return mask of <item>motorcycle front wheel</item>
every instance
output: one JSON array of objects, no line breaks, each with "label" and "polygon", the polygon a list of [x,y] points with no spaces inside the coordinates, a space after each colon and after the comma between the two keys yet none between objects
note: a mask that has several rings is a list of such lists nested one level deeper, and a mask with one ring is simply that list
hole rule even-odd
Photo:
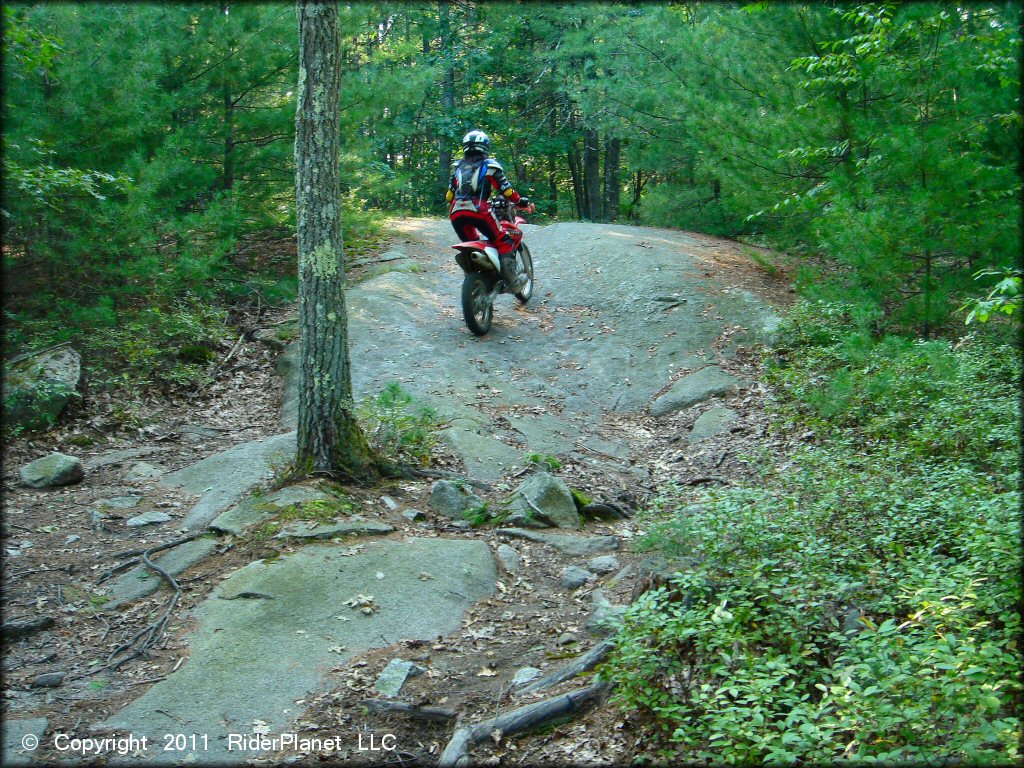
[{"label": "motorcycle front wheel", "polygon": [[524,273],[527,275],[528,280],[521,290],[513,295],[523,304],[526,304],[530,299],[532,295],[534,283],[534,273],[532,257],[525,243],[521,243],[519,249],[519,255]]},{"label": "motorcycle front wheel", "polygon": [[489,298],[490,288],[487,281],[479,272],[468,272],[465,277],[462,288],[462,305],[464,317],[467,327],[476,335],[481,336],[487,334],[491,327],[493,315],[493,305]]}]

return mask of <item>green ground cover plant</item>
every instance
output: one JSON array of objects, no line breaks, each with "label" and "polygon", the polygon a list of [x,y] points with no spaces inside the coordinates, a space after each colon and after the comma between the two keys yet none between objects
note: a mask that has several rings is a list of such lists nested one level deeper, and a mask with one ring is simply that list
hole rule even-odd
[{"label": "green ground cover plant", "polygon": [[775,388],[774,416],[776,429],[810,428],[818,439],[780,463],[758,456],[764,474],[759,483],[692,494],[670,487],[656,505],[643,546],[689,564],[665,586],[647,593],[629,609],[610,670],[621,706],[639,711],[656,738],[644,757],[649,760],[821,762],[838,760],[1003,762],[1019,758],[1021,691],[1019,682],[1021,585],[1019,462],[1019,350],[976,337],[954,344],[870,336],[853,329],[849,307],[804,304],[794,312],[767,358],[767,379]]}]

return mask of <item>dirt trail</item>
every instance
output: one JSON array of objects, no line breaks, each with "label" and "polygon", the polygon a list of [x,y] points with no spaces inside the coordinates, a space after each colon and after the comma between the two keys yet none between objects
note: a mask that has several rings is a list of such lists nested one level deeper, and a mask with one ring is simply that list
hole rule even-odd
[{"label": "dirt trail", "polygon": [[[597,643],[605,630],[588,625],[604,603],[625,604],[637,584],[630,542],[643,532],[644,519],[587,523],[583,537],[614,536],[614,547],[581,555],[441,516],[429,509],[430,480],[393,482],[378,488],[347,489],[363,519],[391,527],[393,533],[311,547],[302,541],[220,533],[210,555],[180,576],[184,589],[166,638],[148,655],[109,674],[84,676],[167,603],[166,590],[134,601],[115,612],[105,612],[99,575],[117,561],[112,553],[175,538],[196,499],[157,480],[124,480],[133,462],[148,460],[162,473],[188,466],[206,454],[287,430],[293,418],[293,350],[284,354],[283,416],[268,407],[255,419],[247,403],[266,402],[272,391],[269,349],[253,341],[235,355],[235,386],[217,385],[205,399],[179,404],[175,420],[164,414],[129,438],[82,448],[69,443],[80,430],[61,430],[45,438],[12,446],[4,474],[7,502],[5,619],[53,615],[57,624],[8,648],[4,718],[43,730],[38,759],[68,758],[51,747],[54,734],[92,735],[153,726],[158,713],[195,699],[193,731],[207,718],[216,739],[235,731],[338,737],[333,749],[309,754],[369,765],[397,757],[434,762],[451,735],[454,724],[367,713],[361,701],[376,694],[377,675],[397,657],[423,667],[402,686],[399,700],[453,709],[464,724],[585,683],[573,679],[532,698],[512,699],[512,677],[525,666],[548,673]],[[732,482],[747,472],[740,457],[762,439],[761,391],[744,350],[774,321],[770,305],[787,299],[785,282],[765,275],[730,241],[668,230],[577,223],[524,228],[537,267],[534,299],[523,309],[510,297],[499,297],[492,333],[477,339],[464,327],[458,303],[461,274],[450,255],[451,231],[444,220],[410,219],[395,223],[397,235],[380,261],[352,270],[362,281],[347,294],[356,394],[371,395],[393,380],[436,409],[446,422],[438,465],[491,487],[481,494],[494,509],[531,472],[524,457],[533,452],[559,457],[558,475],[573,487],[634,513],[644,508],[663,482]],[[283,678],[255,694],[251,715],[215,712],[217,697],[202,680],[230,686],[231,669],[200,667],[219,655],[216,625],[244,612],[261,629],[253,641],[273,666],[274,652],[306,659],[328,651],[296,696]],[[493,741],[473,749],[474,762],[621,762],[633,746],[613,709],[603,707],[546,735]],[[364,571],[381,608],[366,621],[409,623],[409,604],[389,615],[387,590],[424,591],[438,577],[461,595],[458,579],[473,578],[475,598],[456,606],[459,629],[434,637],[428,627],[404,636],[396,628],[346,645],[344,601]],[[297,563],[322,551],[349,570],[326,625],[294,624],[268,600],[237,599],[228,586],[265,577],[262,563]],[[17,489],[17,466],[54,448],[78,455],[93,466],[82,484],[55,491]],[[462,575],[428,541],[475,540],[498,558]],[[95,526],[92,513],[106,498],[139,497],[132,509]],[[169,510],[171,521],[142,528],[125,528],[123,519],[146,510]],[[38,675],[55,669],[69,674],[58,688],[32,687]],[[428,564],[419,572],[398,553],[416,549]],[[564,571],[571,566],[590,571],[585,581],[572,587]],[[388,733],[393,754],[364,749]],[[304,754],[293,749],[274,752],[267,759]],[[323,638],[322,646],[304,646],[307,634]],[[427,512],[426,521],[402,514],[412,509]],[[291,582],[289,596],[308,592]]]}]

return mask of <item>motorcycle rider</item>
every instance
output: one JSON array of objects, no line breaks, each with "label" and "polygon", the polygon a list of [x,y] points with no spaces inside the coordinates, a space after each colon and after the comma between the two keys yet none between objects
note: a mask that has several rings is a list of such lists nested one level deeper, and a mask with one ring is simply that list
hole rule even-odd
[{"label": "motorcycle rider", "polygon": [[445,197],[449,204],[449,217],[457,235],[463,242],[474,239],[474,230],[491,244],[485,248],[488,254],[499,258],[501,273],[513,293],[522,289],[529,279],[519,268],[512,252],[514,244],[510,236],[505,233],[490,207],[488,199],[494,189],[519,207],[527,207],[531,201],[519,195],[512,187],[499,163],[489,156],[491,139],[481,130],[472,130],[463,137],[463,158],[455,165]]}]

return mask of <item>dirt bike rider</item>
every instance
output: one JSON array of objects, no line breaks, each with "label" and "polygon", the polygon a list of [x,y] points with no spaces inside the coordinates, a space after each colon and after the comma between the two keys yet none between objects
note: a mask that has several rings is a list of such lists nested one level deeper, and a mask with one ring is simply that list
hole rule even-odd
[{"label": "dirt bike rider", "polygon": [[476,239],[475,232],[491,244],[485,248],[488,254],[499,258],[502,275],[513,293],[523,288],[529,279],[517,266],[515,257],[512,253],[513,241],[503,230],[487,202],[493,188],[519,207],[527,207],[531,201],[515,192],[505,175],[501,165],[489,156],[490,140],[487,134],[479,130],[471,130],[462,140],[464,155],[454,168],[445,197],[450,204],[449,216],[456,233],[463,242]]}]

